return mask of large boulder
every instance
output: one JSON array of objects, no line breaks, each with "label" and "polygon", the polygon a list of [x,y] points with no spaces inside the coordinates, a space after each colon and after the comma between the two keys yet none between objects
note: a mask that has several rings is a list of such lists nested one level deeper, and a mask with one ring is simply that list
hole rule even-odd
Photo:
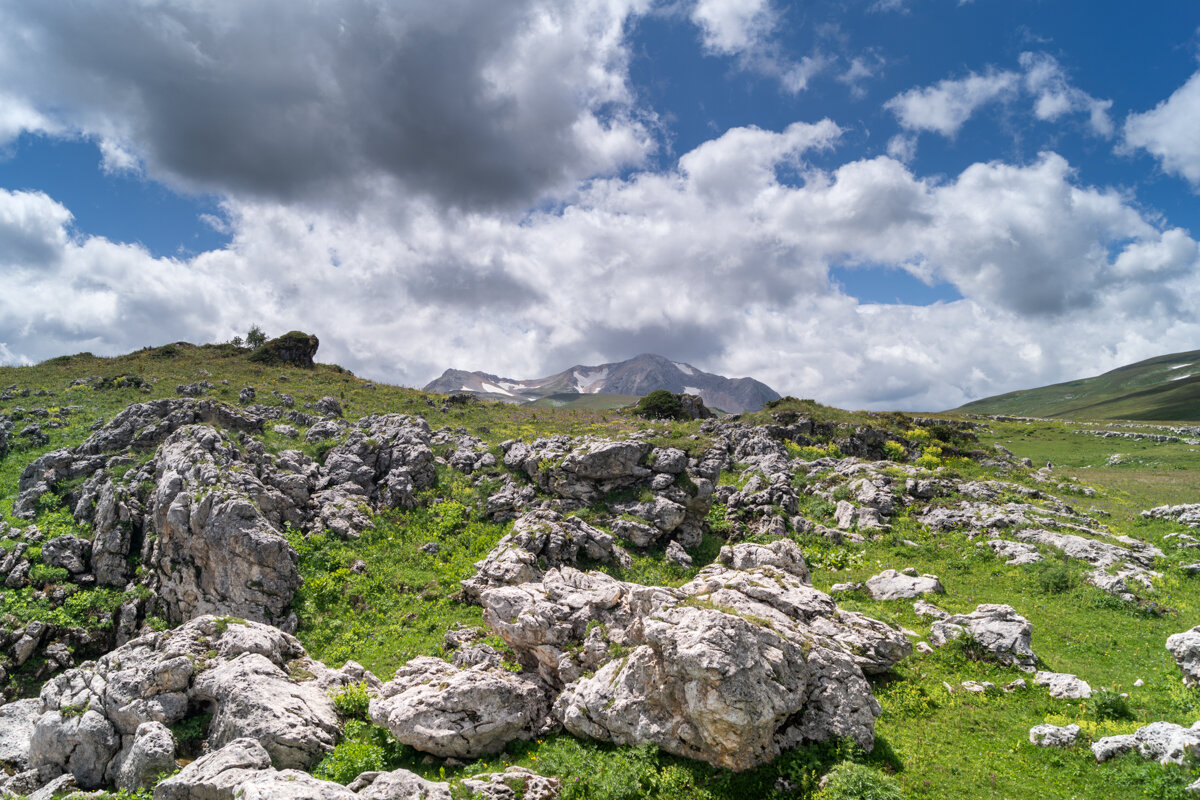
[{"label": "large boulder", "polygon": [[1026,672],[1035,672],[1038,660],[1031,648],[1032,624],[1016,612],[1011,606],[999,604],[981,604],[970,614],[957,614],[934,622],[931,627],[930,641],[935,646],[942,646],[967,634],[972,636],[987,656],[999,663],[1015,666]]},{"label": "large boulder", "polygon": [[0,707],[0,764],[6,765],[18,771],[24,770],[28,766],[30,741],[38,720],[41,714],[41,702],[36,698],[14,701]]},{"label": "large boulder", "polygon": [[313,359],[319,347],[319,340],[316,336],[298,331],[291,331],[279,337],[267,341],[254,350],[249,356],[249,360],[259,363],[274,365],[287,365],[310,369],[314,367]]},{"label": "large boulder", "polygon": [[390,731],[400,742],[439,757],[472,758],[501,751],[513,739],[531,739],[545,728],[549,709],[547,687],[538,679],[500,669],[477,667],[461,669],[433,657],[417,657],[399,669],[392,681],[384,684],[378,697],[370,701],[369,711],[372,721]]},{"label": "large boulder", "polygon": [[1189,728],[1161,720],[1142,727],[1132,734],[1106,737],[1095,742],[1092,749],[1097,761],[1101,762],[1135,749],[1143,759],[1155,759],[1162,764],[1183,764],[1200,753],[1200,721]]},{"label": "large boulder", "polygon": [[654,743],[665,750],[732,769],[746,769],[768,761],[798,742],[846,735],[868,749],[873,745],[873,724],[880,711],[863,673],[886,671],[912,650],[902,633],[861,615],[840,611],[832,599],[811,587],[800,549],[788,539],[768,545],[745,544],[723,549],[719,560],[679,589],[642,586],[566,567],[548,571],[540,582],[484,591],[485,621],[504,639],[528,668],[537,670],[549,684],[564,687],[554,706],[555,716],[573,733],[625,744]]},{"label": "large boulder", "polygon": [[152,561],[158,586],[159,602],[167,618],[178,623],[206,613],[227,614],[294,628],[294,616],[289,617],[289,603],[301,581],[297,566],[298,556],[279,529],[265,515],[260,500],[273,494],[252,471],[235,468],[243,461],[236,444],[219,431],[204,425],[187,426],[173,433],[159,450],[151,512],[158,538],[154,546]]}]

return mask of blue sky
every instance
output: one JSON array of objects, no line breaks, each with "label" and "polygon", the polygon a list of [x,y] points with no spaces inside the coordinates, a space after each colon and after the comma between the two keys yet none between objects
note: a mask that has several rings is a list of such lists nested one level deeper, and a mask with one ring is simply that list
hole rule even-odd
[{"label": "blue sky", "polygon": [[1199,348],[1200,8],[1192,3],[876,0],[794,3],[765,0],[452,0],[327,0],[298,7],[280,0],[42,3],[0,0],[0,363],[29,363],[80,349],[109,355],[164,341],[223,341],[257,323],[273,334],[300,327],[322,338],[321,357],[377,379],[419,386],[450,366],[526,378],[651,350],[725,375],[753,375],[784,392],[850,407],[939,409],[998,392],[1090,375],[1152,355]]}]

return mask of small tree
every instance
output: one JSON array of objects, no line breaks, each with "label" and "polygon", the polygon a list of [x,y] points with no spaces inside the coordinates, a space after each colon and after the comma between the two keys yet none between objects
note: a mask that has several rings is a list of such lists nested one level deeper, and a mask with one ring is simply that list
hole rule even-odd
[{"label": "small tree", "polygon": [[683,413],[681,401],[677,395],[665,390],[656,390],[641,398],[635,409],[635,413],[643,417],[653,419],[680,419]]},{"label": "small tree", "polygon": [[245,344],[241,336],[236,335],[230,340],[230,344],[238,348],[241,348],[245,346]]},{"label": "small tree", "polygon": [[256,324],[251,327],[247,334],[246,339],[246,345],[255,350],[267,341],[267,337],[264,331]]}]

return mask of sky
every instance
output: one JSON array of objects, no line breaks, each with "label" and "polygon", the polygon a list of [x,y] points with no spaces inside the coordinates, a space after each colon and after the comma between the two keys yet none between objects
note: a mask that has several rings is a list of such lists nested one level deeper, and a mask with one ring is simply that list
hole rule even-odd
[{"label": "sky", "polygon": [[993,394],[1087,376],[1156,355],[1200,348],[1200,5],[1188,0],[812,0],[39,0],[0,0],[0,364],[22,365],[82,350],[108,356],[174,341],[225,342],[256,324],[273,336],[298,328],[321,338],[318,360],[340,364],[367,378],[418,387],[452,367],[527,379],[652,351],[720,375],[757,377],[780,392],[847,408],[941,410]]}]

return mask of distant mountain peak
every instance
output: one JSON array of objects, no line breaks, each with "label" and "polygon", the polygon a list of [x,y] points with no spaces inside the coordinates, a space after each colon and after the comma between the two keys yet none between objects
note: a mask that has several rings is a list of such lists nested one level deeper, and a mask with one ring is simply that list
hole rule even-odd
[{"label": "distant mountain peak", "polygon": [[593,365],[575,365],[551,376],[533,379],[511,379],[480,371],[471,372],[448,368],[442,376],[427,385],[425,391],[441,393],[468,392],[491,399],[517,403],[533,402],[543,397],[576,394],[603,394],[642,396],[659,389],[680,393],[698,394],[709,407],[736,413],[760,409],[766,402],[778,398],[779,394],[766,385],[752,378],[733,379],[705,372],[689,364],[650,353],[643,353],[624,361]]}]

